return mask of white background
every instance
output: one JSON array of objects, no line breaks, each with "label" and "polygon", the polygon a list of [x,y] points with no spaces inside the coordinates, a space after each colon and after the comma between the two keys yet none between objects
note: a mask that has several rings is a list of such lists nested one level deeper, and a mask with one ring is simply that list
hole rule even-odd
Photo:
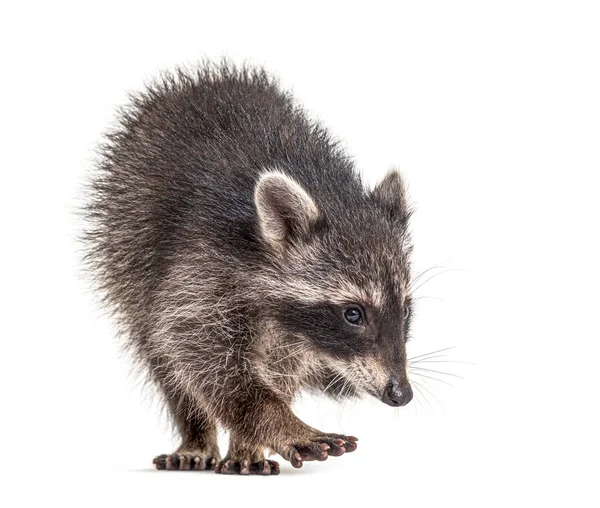
[{"label": "white background", "polygon": [[[1,90],[1,179],[2,412],[0,439],[2,496],[16,506],[200,506],[289,505],[440,506],[598,506],[599,272],[600,11],[597,2],[562,1],[432,2],[105,2],[3,2],[0,12]],[[374,400],[340,407],[320,399],[302,399],[296,410],[311,425],[360,437],[356,453],[294,470],[285,464],[279,477],[223,477],[210,473],[153,472],[152,456],[172,451],[176,444],[150,390],[142,390],[107,318],[98,309],[79,273],[74,212],[100,136],[112,122],[114,109],[160,69],[224,55],[265,65],[347,145],[370,184],[394,164],[406,174],[417,211],[413,221],[416,271],[440,264],[447,270],[421,288],[418,311],[410,353],[414,355],[446,347],[449,363],[430,364],[464,379],[440,375],[454,386],[420,378],[433,394],[419,395],[410,406],[396,411]]]}]

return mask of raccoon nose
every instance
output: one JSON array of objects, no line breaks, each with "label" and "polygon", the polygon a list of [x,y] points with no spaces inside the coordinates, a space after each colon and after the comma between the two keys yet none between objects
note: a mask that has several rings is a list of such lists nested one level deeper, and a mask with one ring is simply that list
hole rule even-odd
[{"label": "raccoon nose", "polygon": [[390,382],[384,391],[382,399],[383,402],[393,407],[404,406],[412,400],[413,394],[410,384],[408,384],[401,386],[395,382]]}]

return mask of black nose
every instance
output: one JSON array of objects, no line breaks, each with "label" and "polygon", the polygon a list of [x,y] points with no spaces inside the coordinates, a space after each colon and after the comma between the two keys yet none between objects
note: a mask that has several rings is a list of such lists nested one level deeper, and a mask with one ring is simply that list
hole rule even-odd
[{"label": "black nose", "polygon": [[385,403],[393,407],[404,406],[412,400],[413,396],[412,388],[408,383],[401,386],[395,382],[390,382],[387,386],[383,393],[382,400]]}]

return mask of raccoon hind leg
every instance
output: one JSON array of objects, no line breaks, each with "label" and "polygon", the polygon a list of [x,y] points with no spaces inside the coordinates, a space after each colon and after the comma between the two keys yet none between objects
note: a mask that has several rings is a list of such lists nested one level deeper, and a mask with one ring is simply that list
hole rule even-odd
[{"label": "raccoon hind leg", "polygon": [[200,409],[195,409],[191,412],[185,408],[189,408],[185,399],[177,403],[169,399],[169,408],[182,438],[181,444],[174,453],[160,455],[154,458],[153,462],[158,470],[214,470],[221,457],[219,451],[217,439],[217,431],[215,422],[210,419],[206,412]]},{"label": "raccoon hind leg", "polygon": [[280,471],[278,462],[271,460],[265,458],[264,450],[260,449],[254,449],[248,446],[233,432],[230,437],[230,446],[226,457],[217,464],[215,471],[220,474],[234,474],[249,475],[254,474],[266,476],[269,475],[277,475]]}]

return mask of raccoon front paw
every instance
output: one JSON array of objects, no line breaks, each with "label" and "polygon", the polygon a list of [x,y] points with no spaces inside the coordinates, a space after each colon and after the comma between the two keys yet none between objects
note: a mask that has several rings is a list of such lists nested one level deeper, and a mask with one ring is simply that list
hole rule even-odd
[{"label": "raccoon front paw", "polygon": [[325,434],[314,437],[309,444],[302,444],[292,445],[289,449],[286,455],[293,467],[298,468],[302,467],[303,461],[314,461],[312,460],[322,461],[326,460],[328,456],[340,456],[347,452],[353,452],[357,447],[356,443],[358,440],[356,437],[337,434]]},{"label": "raccoon front paw", "polygon": [[154,458],[153,462],[158,470],[214,470],[217,465],[217,457],[208,457],[187,453],[181,454],[175,453],[173,454],[166,454],[160,455]]},{"label": "raccoon front paw", "polygon": [[269,475],[278,475],[280,471],[278,462],[266,459],[256,462],[251,463],[247,460],[236,461],[231,459],[225,459],[217,464],[215,472],[219,474],[232,474],[249,475],[253,474],[266,476]]}]

